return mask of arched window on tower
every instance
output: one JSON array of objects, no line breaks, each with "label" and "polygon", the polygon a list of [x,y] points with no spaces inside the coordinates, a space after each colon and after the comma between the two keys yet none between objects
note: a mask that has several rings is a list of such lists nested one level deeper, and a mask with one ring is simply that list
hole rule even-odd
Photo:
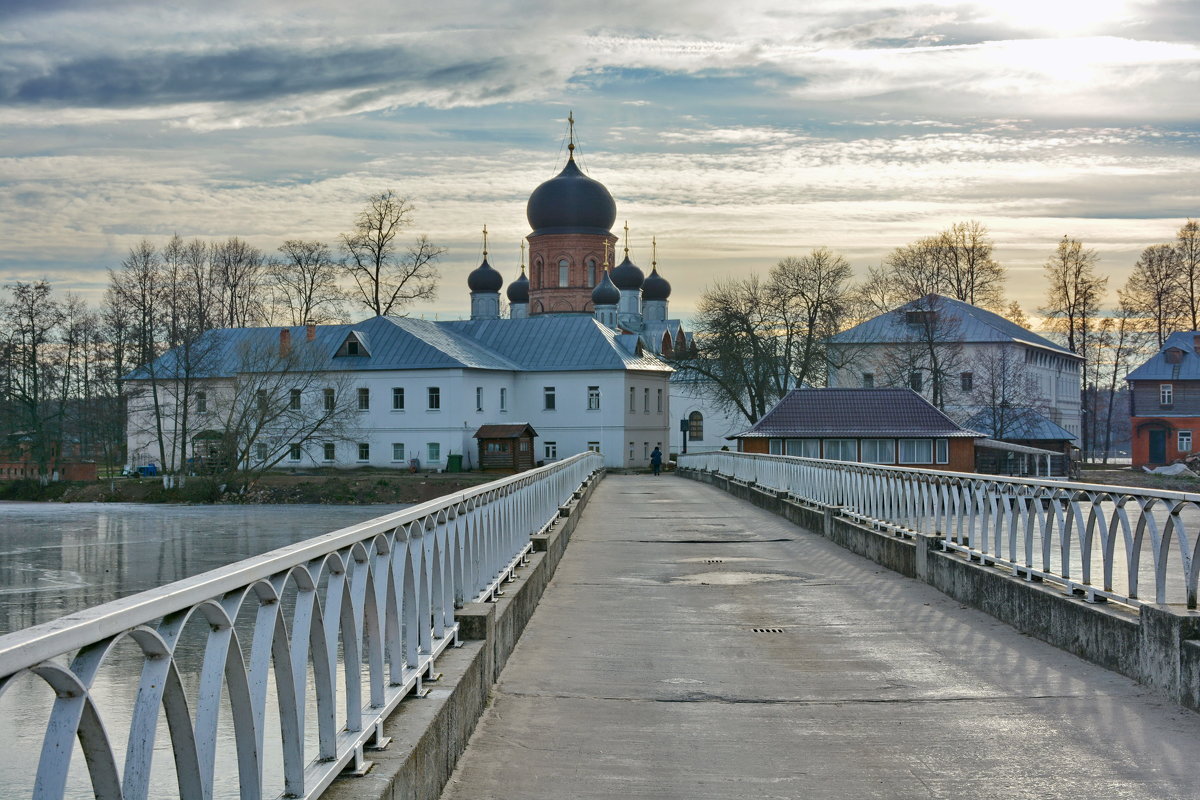
[{"label": "arched window on tower", "polygon": [[587,287],[594,287],[596,284],[596,267],[597,267],[595,259],[588,259],[587,264]]},{"label": "arched window on tower", "polygon": [[569,260],[563,257],[559,262],[559,287],[567,287],[569,284]]},{"label": "arched window on tower", "polygon": [[702,441],[704,437],[703,422],[703,415],[698,411],[692,411],[688,417],[688,437],[689,441]]},{"label": "arched window on tower", "polygon": [[532,279],[531,284],[533,288],[542,288],[544,284],[542,280],[542,268],[543,264],[540,258],[534,262],[532,273]]}]

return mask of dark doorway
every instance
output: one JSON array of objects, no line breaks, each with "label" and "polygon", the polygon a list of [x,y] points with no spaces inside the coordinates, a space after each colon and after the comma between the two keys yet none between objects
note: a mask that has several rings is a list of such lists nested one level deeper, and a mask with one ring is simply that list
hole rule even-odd
[{"label": "dark doorway", "polygon": [[1159,429],[1148,431],[1149,441],[1149,462],[1155,464],[1166,464],[1166,431]]}]

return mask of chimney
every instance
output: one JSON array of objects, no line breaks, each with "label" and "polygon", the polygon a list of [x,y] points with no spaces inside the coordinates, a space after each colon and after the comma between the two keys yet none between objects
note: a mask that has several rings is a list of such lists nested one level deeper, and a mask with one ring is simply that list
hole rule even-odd
[{"label": "chimney", "polygon": [[316,325],[311,322],[306,322],[306,341],[311,342],[315,340],[316,332]]},{"label": "chimney", "polygon": [[286,357],[290,354],[291,340],[291,336],[290,329],[286,328],[281,328],[279,335],[279,353],[280,357]]},{"label": "chimney", "polygon": [[1193,348],[1195,353],[1200,354],[1200,335],[1193,335]]}]

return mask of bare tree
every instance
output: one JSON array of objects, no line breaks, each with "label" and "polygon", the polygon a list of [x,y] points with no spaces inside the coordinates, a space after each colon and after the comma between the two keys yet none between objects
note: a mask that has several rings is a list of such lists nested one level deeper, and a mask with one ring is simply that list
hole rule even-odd
[{"label": "bare tree", "polygon": [[841,256],[821,247],[804,256],[784,258],[774,266],[764,282],[757,276],[720,282],[703,294],[695,324],[696,353],[677,362],[681,371],[708,388],[708,397],[717,407],[736,411],[753,424],[790,389],[826,380],[826,339],[841,329],[851,301],[850,266]]},{"label": "bare tree", "polygon": [[952,399],[956,380],[960,380],[963,352],[961,326],[957,317],[947,312],[944,298],[935,294],[931,294],[892,313],[899,316],[897,327],[904,330],[903,338],[884,349],[878,365],[882,374],[881,385],[901,387],[906,386],[926,396],[933,405],[943,410]]},{"label": "bare tree", "polygon": [[1029,329],[1031,324],[1028,317],[1022,308],[1018,301],[1013,300],[999,312],[1005,318],[1011,322],[1025,329]]},{"label": "bare tree", "polygon": [[970,304],[994,308],[1002,307],[1005,270],[993,257],[993,244],[986,227],[976,220],[957,223],[937,234],[895,249],[887,258],[882,269],[869,276],[865,290],[882,312],[891,310],[912,300],[932,294],[941,294]]},{"label": "bare tree", "polygon": [[968,402],[975,408],[984,412],[991,424],[991,435],[998,439],[1020,438],[1016,435],[1029,423],[1031,413],[1045,411],[1046,400],[1025,361],[1023,349],[1013,344],[1003,345],[981,349],[973,363],[972,389],[967,395]]},{"label": "bare tree", "polygon": [[58,438],[61,419],[61,391],[62,365],[55,347],[55,337],[65,318],[61,305],[53,299],[51,288],[46,281],[10,284],[11,299],[2,307],[7,367],[6,393],[14,414],[13,422],[29,444],[31,457],[37,465],[39,473],[44,476],[54,453],[54,443]]},{"label": "bare tree", "polygon": [[353,232],[341,234],[341,245],[346,257],[345,265],[357,287],[357,300],[376,315],[386,315],[403,308],[415,301],[431,299],[436,295],[438,273],[435,265],[445,250],[421,235],[401,254],[397,240],[400,233],[412,225],[413,205],[406,199],[389,190],[369,198],[367,207],[357,215]]},{"label": "bare tree", "polygon": [[222,327],[251,327],[266,322],[263,287],[266,259],[263,253],[237,237],[231,237],[225,241],[212,245],[210,249],[211,270],[210,277],[215,288],[219,312],[213,320]]},{"label": "bare tree", "polygon": [[1180,257],[1175,247],[1168,243],[1146,247],[1139,258],[1121,294],[1122,303],[1131,315],[1144,318],[1149,322],[1157,341],[1160,348],[1170,333],[1183,323],[1187,315],[1184,286],[1181,282]]},{"label": "bare tree", "polygon": [[1077,240],[1064,236],[1044,266],[1048,282],[1047,304],[1042,310],[1052,331],[1058,333],[1071,351],[1083,357],[1081,383],[1084,418],[1082,429],[1082,447],[1086,455],[1092,451],[1097,422],[1095,380],[1104,349],[1098,316],[1109,279],[1096,273],[1097,255],[1093,249],[1085,247]]},{"label": "bare tree", "polygon": [[1185,316],[1191,330],[1200,330],[1200,222],[1189,218],[1177,233],[1175,247],[1184,306]]},{"label": "bare tree", "polygon": [[342,321],[345,296],[338,285],[339,268],[327,245],[321,241],[289,240],[278,248],[282,257],[269,262],[268,273],[277,301],[280,316],[291,325],[332,323]]}]

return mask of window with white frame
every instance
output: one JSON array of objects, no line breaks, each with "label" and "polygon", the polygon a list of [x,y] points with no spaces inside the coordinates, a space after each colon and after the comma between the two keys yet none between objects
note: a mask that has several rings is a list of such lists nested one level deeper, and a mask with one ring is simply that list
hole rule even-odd
[{"label": "window with white frame", "polygon": [[1173,384],[1160,384],[1160,406],[1169,406],[1173,404]]},{"label": "window with white frame", "polygon": [[629,392],[629,412],[636,412],[636,390],[634,387],[630,387]]},{"label": "window with white frame", "polygon": [[300,410],[302,401],[302,392],[298,389],[292,389],[290,392],[289,406],[290,410]]},{"label": "window with white frame", "polygon": [[440,387],[427,387],[427,408],[430,410],[440,410]]},{"label": "window with white frame", "polygon": [[807,458],[820,458],[820,439],[790,439],[786,441],[786,455]]},{"label": "window with white frame", "polygon": [[702,441],[704,437],[704,421],[703,414],[698,410],[690,413],[688,417],[688,441]]},{"label": "window with white frame", "polygon": [[933,440],[927,439],[900,439],[899,444],[899,464],[931,464],[934,460]]},{"label": "window with white frame", "polygon": [[298,444],[291,444],[289,447],[289,461],[299,461],[301,458],[301,446]]},{"label": "window with white frame", "polygon": [[973,391],[973,372],[962,372],[960,375],[960,381],[961,391],[966,392]]},{"label": "window with white frame", "polygon": [[1190,453],[1192,449],[1192,430],[1179,430],[1177,433],[1177,442],[1179,453]]},{"label": "window with white frame", "polygon": [[559,262],[559,287],[565,287],[569,286],[569,260],[563,257]]},{"label": "window with white frame", "polygon": [[543,388],[544,410],[555,410],[556,406],[556,389],[552,386],[548,386]]},{"label": "window with white frame", "polygon": [[650,389],[648,388],[644,388],[643,401],[643,405],[644,413],[650,413]]},{"label": "window with white frame", "polygon": [[663,391],[660,387],[657,391],[657,401],[656,405],[657,413],[663,413]]},{"label": "window with white frame", "polygon": [[631,441],[628,444],[628,457],[631,462],[635,458],[635,443]]},{"label": "window with white frame", "polygon": [[266,443],[259,442],[261,443],[256,443],[256,459],[260,462],[265,462],[268,457],[268,448]]},{"label": "window with white frame", "polygon": [[587,287],[593,287],[596,285],[596,263],[595,259],[588,259],[587,264]]},{"label": "window with white frame", "polygon": [[643,459],[649,459],[650,449],[649,442],[643,442]]},{"label": "window with white frame", "polygon": [[862,388],[874,388],[874,373],[868,372],[864,372],[861,377],[862,379]]},{"label": "window with white frame", "polygon": [[599,453],[600,451],[600,443],[597,441],[589,441],[587,444],[587,448],[589,451]]},{"label": "window with white frame", "polygon": [[358,460],[361,462],[370,461],[370,447],[369,443],[358,443]]},{"label": "window with white frame", "polygon": [[325,388],[323,391],[323,410],[330,411],[334,410],[336,397],[335,396],[335,390],[332,388]]},{"label": "window with white frame", "polygon": [[557,443],[553,441],[546,441],[544,444],[544,459],[557,459],[558,455],[557,450]]},{"label": "window with white frame", "polygon": [[861,461],[865,463],[888,464],[895,463],[895,439],[862,439],[861,444]]},{"label": "window with white frame", "polygon": [[909,378],[909,385],[912,390],[917,392],[921,392],[923,388],[923,377],[921,372],[917,371],[911,371]]},{"label": "window with white frame", "polygon": [[405,393],[403,387],[393,387],[392,392],[392,410],[403,411],[405,408]]},{"label": "window with white frame", "polygon": [[207,412],[207,395],[205,391],[197,391],[194,395],[196,411],[199,413],[203,413]]},{"label": "window with white frame", "polygon": [[502,413],[507,410],[507,390],[505,387],[501,387],[499,391],[499,409]]},{"label": "window with white frame", "polygon": [[369,388],[361,387],[357,389],[357,406],[358,410],[363,411],[369,410],[370,406],[370,392]]},{"label": "window with white frame", "polygon": [[440,443],[432,442],[427,444],[427,460],[431,463],[435,463],[440,461]]},{"label": "window with white frame", "polygon": [[949,462],[948,451],[948,439],[939,439],[935,441],[936,457],[936,462],[939,464],[945,464]]},{"label": "window with white frame", "polygon": [[392,462],[403,462],[405,459],[405,445],[402,443],[392,443]]},{"label": "window with white frame", "polygon": [[770,438],[768,444],[768,453],[774,455],[784,455],[784,439]]},{"label": "window with white frame", "polygon": [[336,450],[335,443],[325,443],[323,447],[323,457],[325,462],[331,462],[335,460]]},{"label": "window with white frame", "polygon": [[476,387],[476,408],[477,412],[483,411],[483,387]]},{"label": "window with white frame", "polygon": [[587,410],[600,410],[600,386],[587,386]]},{"label": "window with white frame", "polygon": [[857,442],[855,439],[825,439],[823,442],[824,458],[828,460],[847,461],[858,461]]}]

